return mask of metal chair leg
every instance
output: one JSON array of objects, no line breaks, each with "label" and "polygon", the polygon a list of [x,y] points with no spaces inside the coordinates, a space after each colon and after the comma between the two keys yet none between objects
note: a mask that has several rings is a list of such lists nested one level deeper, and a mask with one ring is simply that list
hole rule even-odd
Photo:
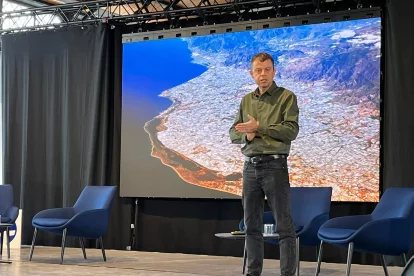
[{"label": "metal chair leg", "polygon": [[[8,255],[8,259],[10,259],[10,239],[9,230],[7,227],[7,243]],[[2,254],[3,248],[3,244],[4,230],[2,231],[0,231],[1,236],[0,241],[1,245],[0,246],[0,257]],[[9,261],[6,261],[0,260],[0,263],[3,264],[10,264],[13,262]]]},{"label": "metal chair leg", "polygon": [[87,258],[84,244],[83,239],[84,238],[79,238],[80,243],[83,253],[84,258],[86,261]]},{"label": "metal chair leg", "polygon": [[61,250],[61,259],[60,264],[63,264],[64,252],[65,248],[65,244],[67,231],[66,227],[63,231],[62,239]]},{"label": "metal chair leg", "polygon": [[350,276],[351,267],[353,252],[354,245],[353,242],[351,242],[348,247],[348,252],[347,263],[347,267],[346,276]]},{"label": "metal chair leg", "polygon": [[0,231],[0,237],[1,235],[0,240],[0,256],[2,255],[3,249],[3,244],[4,230],[2,231]]},{"label": "metal chair leg", "polygon": [[385,259],[384,255],[379,256],[381,257],[381,261],[384,271],[385,275],[388,276],[389,276],[387,268],[385,261]]},{"label": "metal chair leg", "polygon": [[407,260],[406,255],[404,252],[402,255],[404,266],[404,268],[407,264]]},{"label": "metal chair leg", "polygon": [[7,254],[9,260],[10,258],[10,231],[9,227],[6,228],[7,244]]},{"label": "metal chair leg", "polygon": [[106,256],[104,247],[102,235],[99,239],[100,241],[102,253],[104,261],[106,262]]},{"label": "metal chair leg", "polygon": [[297,264],[296,269],[296,276],[299,276],[300,274],[299,269],[300,271],[300,239],[298,236],[296,239],[296,254],[297,258],[296,260]]},{"label": "metal chair leg", "polygon": [[245,275],[245,270],[247,258],[247,250],[246,243],[245,241],[244,249],[243,260],[243,264],[242,275]]},{"label": "metal chair leg", "polygon": [[318,276],[320,272],[320,268],[323,254],[323,241],[321,241],[319,248],[317,263],[317,266],[315,276]]},{"label": "metal chair leg", "polygon": [[32,259],[32,256],[34,251],[36,238],[37,234],[37,228],[35,228],[34,231],[32,242],[31,248],[29,256],[29,261],[33,260]]}]

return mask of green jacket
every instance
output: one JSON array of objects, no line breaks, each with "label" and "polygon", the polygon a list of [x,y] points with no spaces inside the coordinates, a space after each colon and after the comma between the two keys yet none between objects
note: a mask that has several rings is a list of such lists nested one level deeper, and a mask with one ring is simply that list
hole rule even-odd
[{"label": "green jacket", "polygon": [[[234,122],[230,129],[230,138],[232,143],[237,144],[246,144],[241,149],[243,154],[250,157],[259,155],[270,154],[289,154],[290,151],[291,141],[295,140],[299,131],[298,118],[299,120],[299,109],[297,103],[297,98],[294,93],[282,87],[278,87],[274,81],[268,91],[261,96],[258,89],[244,96],[241,102],[240,107]],[[256,136],[252,141],[248,141],[245,134],[236,131],[235,127],[238,123],[249,122],[248,114],[258,121],[259,125]]]}]

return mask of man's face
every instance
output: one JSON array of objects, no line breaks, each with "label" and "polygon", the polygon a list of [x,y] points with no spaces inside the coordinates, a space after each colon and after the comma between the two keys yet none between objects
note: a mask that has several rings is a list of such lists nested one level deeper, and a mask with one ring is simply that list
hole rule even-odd
[{"label": "man's face", "polygon": [[252,77],[260,88],[265,89],[269,88],[272,84],[275,76],[276,71],[273,66],[271,60],[266,60],[262,62],[258,60],[255,60],[252,65],[252,67],[250,73]]}]

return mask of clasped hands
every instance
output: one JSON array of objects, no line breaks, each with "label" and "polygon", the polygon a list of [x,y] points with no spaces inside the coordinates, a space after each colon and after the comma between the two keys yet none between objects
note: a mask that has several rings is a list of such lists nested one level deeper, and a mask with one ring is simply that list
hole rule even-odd
[{"label": "clasped hands", "polygon": [[259,124],[259,122],[255,120],[252,116],[248,115],[249,121],[245,123],[240,123],[235,126],[235,128],[238,132],[247,134],[247,139],[250,141],[252,141],[256,135]]}]

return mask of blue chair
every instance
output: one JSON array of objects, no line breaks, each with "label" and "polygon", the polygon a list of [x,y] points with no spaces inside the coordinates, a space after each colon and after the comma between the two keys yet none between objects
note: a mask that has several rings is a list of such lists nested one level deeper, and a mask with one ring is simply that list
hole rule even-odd
[{"label": "blue chair", "polygon": [[[313,246],[318,247],[320,242],[317,235],[319,228],[323,224],[329,219],[332,191],[332,187],[293,187],[290,189],[291,193],[291,210],[293,219],[295,226],[296,237],[297,263],[297,275],[299,275],[300,264],[299,251],[300,246],[310,247]],[[274,218],[271,212],[265,212],[263,216],[263,224],[275,224]],[[246,249],[245,247],[243,265],[243,273],[244,275],[247,255]],[[244,219],[240,222],[239,227],[240,231],[245,231]],[[270,239],[265,241],[269,243],[276,244],[280,242],[276,239],[274,240]],[[318,252],[321,252],[321,248],[319,248]]]},{"label": "blue chair", "polygon": [[[14,224],[18,216],[19,212],[19,208],[13,205],[13,189],[12,185],[8,184],[3,184],[5,185],[0,185],[0,209],[1,223]],[[3,242],[4,232],[5,228],[0,227],[0,255],[2,255],[3,247]],[[8,258],[10,258],[10,254],[9,241],[8,242]],[[7,228],[7,237],[10,237],[8,232],[9,228]]]},{"label": "blue chair", "polygon": [[[405,254],[409,252],[414,231],[414,188],[389,188],[384,193],[374,211],[369,215],[362,215],[333,218],[322,225],[318,233],[321,243],[326,242],[341,247],[348,247],[347,270],[345,275],[350,275],[353,251],[363,252],[377,254],[381,254],[381,261],[384,269],[385,275],[389,275],[387,269],[385,262],[384,255],[398,256],[402,254],[405,264],[406,260]],[[318,259],[316,276],[320,270],[321,260],[321,254]]]},{"label": "blue chair", "polygon": [[57,234],[62,235],[61,252],[61,259],[60,264],[62,264],[64,255],[66,237],[70,236],[79,238],[85,260],[86,254],[83,239],[99,239],[101,246],[104,262],[106,258],[102,237],[107,231],[109,219],[109,213],[116,190],[116,186],[86,186],[73,207],[64,208],[48,209],[40,212],[36,214],[32,221],[32,225],[35,227],[30,254],[29,261],[31,261],[35,245],[35,242],[38,229]]}]

